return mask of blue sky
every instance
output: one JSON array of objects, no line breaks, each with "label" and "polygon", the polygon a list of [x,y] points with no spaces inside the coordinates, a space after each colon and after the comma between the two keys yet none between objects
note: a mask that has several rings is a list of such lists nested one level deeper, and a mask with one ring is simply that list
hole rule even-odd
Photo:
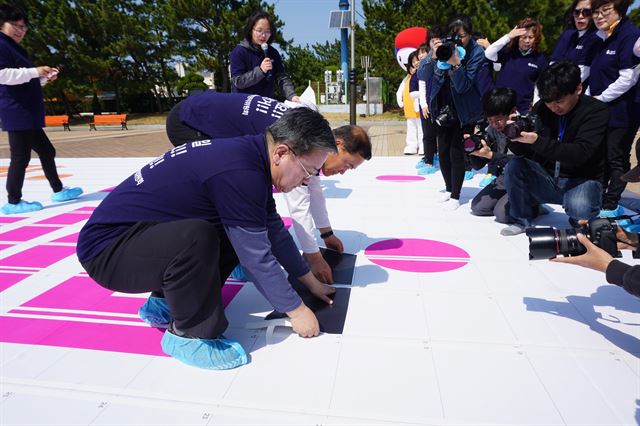
[{"label": "blue sky", "polygon": [[[305,44],[322,43],[340,38],[340,31],[337,29],[328,29],[330,11],[335,10],[339,10],[339,0],[266,0],[267,3],[276,5],[275,9],[277,14],[285,25],[282,31],[285,38],[289,39],[293,38],[295,44],[304,46]],[[363,24],[361,0],[356,0],[356,11],[361,15],[356,14],[356,19],[361,26]]]}]

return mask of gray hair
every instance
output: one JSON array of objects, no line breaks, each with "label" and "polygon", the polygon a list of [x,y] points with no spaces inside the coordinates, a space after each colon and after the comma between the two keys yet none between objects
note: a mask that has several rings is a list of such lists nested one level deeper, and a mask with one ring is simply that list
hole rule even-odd
[{"label": "gray hair", "polygon": [[315,150],[322,150],[337,153],[337,148],[334,135],[328,122],[320,113],[307,108],[295,108],[287,111],[275,122],[267,128],[267,132],[271,135],[277,145],[281,143],[286,145],[297,155],[303,155]]}]

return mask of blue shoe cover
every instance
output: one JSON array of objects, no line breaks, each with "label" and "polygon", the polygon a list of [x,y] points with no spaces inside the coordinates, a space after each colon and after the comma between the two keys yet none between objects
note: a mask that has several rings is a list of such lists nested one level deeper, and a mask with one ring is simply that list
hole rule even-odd
[{"label": "blue shoe cover", "polygon": [[3,214],[7,215],[14,214],[19,214],[31,212],[41,210],[43,209],[43,205],[38,202],[29,202],[22,200],[16,204],[7,203],[3,206],[1,210]]},{"label": "blue shoe cover", "polygon": [[429,165],[418,170],[417,174],[420,175],[427,175],[435,173],[438,169],[433,166]]},{"label": "blue shoe cover", "polygon": [[415,168],[418,169],[424,168],[426,165],[424,159],[422,159],[416,164]]},{"label": "blue shoe cover", "polygon": [[139,317],[146,323],[154,327],[169,324],[173,319],[172,315],[165,299],[151,296],[147,300],[139,309],[138,312]]},{"label": "blue shoe cover", "polygon": [[604,209],[600,211],[599,216],[601,218],[612,218],[620,216],[624,214],[624,209],[620,206],[618,205],[615,209],[611,210],[604,210]]},{"label": "blue shoe cover", "polygon": [[627,225],[622,225],[622,227],[625,231],[635,233],[640,233],[640,224],[629,224]]},{"label": "blue shoe cover", "polygon": [[64,187],[61,191],[52,194],[50,199],[54,202],[62,202],[72,200],[77,198],[84,192],[80,187],[68,188]]},{"label": "blue shoe cover", "polygon": [[246,274],[242,265],[238,264],[231,273],[231,278],[241,281],[248,281],[248,278]]},{"label": "blue shoe cover", "polygon": [[481,188],[485,187],[489,184],[494,180],[497,178],[491,174],[486,174],[484,178],[480,181],[479,185]]},{"label": "blue shoe cover", "polygon": [[474,175],[473,171],[466,171],[464,176],[464,180],[470,180],[472,179]]},{"label": "blue shoe cover", "polygon": [[221,370],[235,368],[242,365],[247,364],[248,360],[247,354],[239,343],[232,340],[221,337],[214,339],[202,339],[182,337],[176,335],[167,330],[164,334],[161,342],[162,350],[167,354],[188,365],[204,369]]},{"label": "blue shoe cover", "polygon": [[433,164],[435,168],[439,167],[439,158],[438,154],[435,154],[434,157]]}]

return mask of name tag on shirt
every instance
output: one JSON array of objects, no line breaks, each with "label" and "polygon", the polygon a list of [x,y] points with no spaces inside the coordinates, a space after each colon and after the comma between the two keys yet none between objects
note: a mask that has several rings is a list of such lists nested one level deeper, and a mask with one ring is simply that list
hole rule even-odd
[{"label": "name tag on shirt", "polygon": [[616,50],[606,50],[605,54],[608,55],[614,55],[616,54]]},{"label": "name tag on shirt", "polygon": [[532,63],[529,62],[528,65],[530,67],[538,69],[539,68],[536,64]]}]

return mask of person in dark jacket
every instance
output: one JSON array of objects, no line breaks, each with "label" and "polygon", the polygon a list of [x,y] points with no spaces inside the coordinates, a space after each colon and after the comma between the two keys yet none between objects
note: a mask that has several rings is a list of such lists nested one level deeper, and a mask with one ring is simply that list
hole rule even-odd
[{"label": "person in dark jacket", "polygon": [[590,220],[598,216],[601,203],[601,181],[604,171],[606,124],[610,118],[606,104],[583,94],[579,67],[570,61],[560,61],[549,66],[541,75],[536,84],[542,100],[534,106],[534,113],[538,116],[536,132],[524,131],[509,144],[509,150],[520,157],[511,158],[505,169],[505,181],[510,207],[510,214],[516,222],[501,231],[502,235],[515,235],[524,232],[536,215],[536,205],[549,202],[562,205],[570,218],[570,222],[575,226],[580,219]]},{"label": "person in dark jacket", "polygon": [[316,297],[329,303],[333,288],[317,280],[306,265],[277,212],[271,186],[285,193],[306,182],[319,172],[329,152],[338,151],[329,123],[318,113],[304,107],[289,110],[263,134],[225,139],[196,141],[176,147],[144,166],[116,187],[98,206],[80,232],[76,251],[78,259],[91,278],[105,288],[126,293],[151,293],[155,303],[164,307],[155,318],[144,318],[151,325],[169,324],[161,343],[164,352],[187,364],[207,369],[227,369],[248,363],[247,354],[240,344],[221,335],[228,325],[222,300],[222,285],[240,260],[256,286],[277,311],[288,313],[294,332],[305,338],[319,335],[318,320],[289,283],[282,267],[306,286]]},{"label": "person in dark jacket", "polygon": [[263,10],[252,15],[248,20],[244,29],[244,40],[233,49],[230,58],[230,69],[233,92],[255,94],[273,98],[277,97],[274,90],[278,89],[283,98],[290,101],[299,102],[299,98],[295,93],[293,85],[285,72],[283,61],[279,53],[271,44],[275,38],[276,31],[271,16]]},{"label": "person in dark jacket", "polygon": [[26,170],[31,158],[31,150],[35,151],[39,156],[43,171],[53,191],[51,198],[55,203],[78,198],[83,192],[81,188],[65,188],[59,178],[55,162],[55,149],[43,130],[45,111],[41,86],[56,79],[59,69],[47,66],[35,66],[29,58],[26,52],[20,45],[27,32],[29,23],[26,13],[21,9],[14,6],[0,5],[0,124],[3,130],[8,132],[11,159],[9,165],[6,185],[8,201],[0,210],[5,214],[20,214],[39,210],[44,207],[38,202],[29,202],[22,199],[22,189]]},{"label": "person in dark jacket", "polygon": [[603,197],[601,217],[615,217],[623,214],[623,209],[618,203],[627,184],[620,177],[630,169],[630,151],[640,120],[640,111],[635,100],[638,71],[636,67],[640,61],[633,53],[634,44],[640,35],[640,31],[629,19],[626,14],[631,2],[627,0],[592,0],[593,18],[599,35],[604,41],[602,48],[592,61],[588,88],[586,93],[607,104],[610,110],[610,118],[607,131],[607,166],[603,182]]},{"label": "person in dark jacket", "polygon": [[495,87],[508,87],[516,91],[518,97],[517,110],[522,115],[526,115],[536,101],[535,90],[535,82],[548,63],[539,49],[542,33],[542,27],[535,19],[525,18],[511,31],[490,45],[485,51],[487,59],[500,64],[501,67],[496,79]]},{"label": "person in dark jacket", "polygon": [[448,35],[456,37],[460,46],[452,50],[453,54],[446,62],[437,60],[438,47],[442,45],[441,39],[434,43],[433,55],[424,66],[424,81],[432,81],[428,99],[428,108],[436,124],[439,158],[442,175],[445,182],[445,191],[437,200],[443,202],[445,210],[456,210],[459,206],[460,193],[465,175],[465,155],[463,147],[463,133],[473,133],[475,125],[482,116],[481,98],[477,80],[479,71],[484,61],[484,51],[472,38],[473,30],[471,20],[467,15],[460,14],[453,17],[447,25]]},{"label": "person in dark jacket", "polygon": [[[609,253],[595,245],[585,236],[579,233],[577,237],[580,242],[588,251],[584,254],[579,256],[563,257],[558,257],[550,260],[554,262],[572,264],[592,269],[606,273],[606,278],[607,282],[623,287],[628,293],[640,297],[640,265],[636,265],[632,266],[613,258]],[[616,233],[618,241],[618,249],[638,250],[639,235],[635,233],[626,232],[620,227],[618,227]]]}]

